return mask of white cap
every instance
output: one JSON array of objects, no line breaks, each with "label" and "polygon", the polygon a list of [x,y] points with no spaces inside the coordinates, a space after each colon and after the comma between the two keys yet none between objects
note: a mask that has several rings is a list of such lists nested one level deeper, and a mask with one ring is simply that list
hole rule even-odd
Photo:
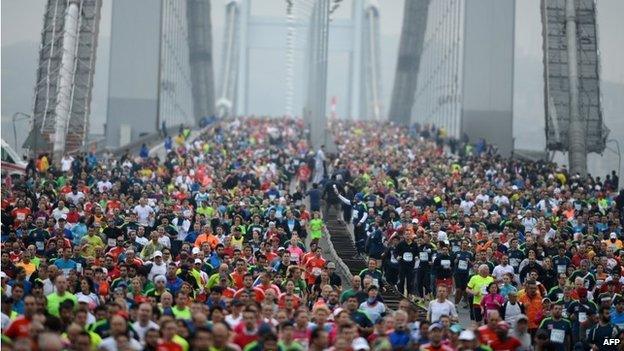
[{"label": "white cap", "polygon": [[610,238],[615,239],[617,239],[617,234],[615,232],[611,232],[610,234]]},{"label": "white cap", "polygon": [[153,255],[152,254],[152,258],[154,258],[158,256],[162,257],[163,255],[161,251],[155,251]]},{"label": "white cap", "polygon": [[193,247],[192,252],[190,252],[194,255],[198,254],[200,251],[201,250],[197,247]]},{"label": "white cap", "polygon": [[91,302],[91,301],[87,296],[83,295],[82,295],[77,298],[78,303],[85,303],[90,304]]},{"label": "white cap", "polygon": [[202,264],[203,263],[202,260],[198,259],[195,259],[194,262],[196,265],[197,263]]},{"label": "white cap", "polygon": [[473,331],[471,330],[465,330],[461,332],[458,339],[464,341],[471,341],[476,339],[476,337]]},{"label": "white cap", "polygon": [[352,342],[352,349],[356,351],[361,350],[370,350],[370,347],[368,343],[365,338],[359,337]]}]

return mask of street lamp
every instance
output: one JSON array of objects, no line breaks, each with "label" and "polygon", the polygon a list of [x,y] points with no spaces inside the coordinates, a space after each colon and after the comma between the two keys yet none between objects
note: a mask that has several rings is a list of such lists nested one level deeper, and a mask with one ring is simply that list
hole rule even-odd
[{"label": "street lamp", "polygon": [[[17,112],[12,115],[12,125],[13,129],[14,139],[15,150],[18,150],[19,148],[17,141],[16,122],[19,121],[23,120],[32,119],[32,116],[22,112]],[[17,116],[22,116],[22,118],[18,119]]]}]

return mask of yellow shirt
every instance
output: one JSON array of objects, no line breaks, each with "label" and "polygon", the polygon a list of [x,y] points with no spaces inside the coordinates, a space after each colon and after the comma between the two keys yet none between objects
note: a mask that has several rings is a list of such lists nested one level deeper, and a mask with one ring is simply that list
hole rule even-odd
[{"label": "yellow shirt", "polygon": [[487,293],[487,286],[495,280],[492,276],[483,277],[477,273],[476,275],[472,276],[469,281],[467,287],[474,291],[475,293],[473,300],[473,305],[479,305],[482,299]]}]

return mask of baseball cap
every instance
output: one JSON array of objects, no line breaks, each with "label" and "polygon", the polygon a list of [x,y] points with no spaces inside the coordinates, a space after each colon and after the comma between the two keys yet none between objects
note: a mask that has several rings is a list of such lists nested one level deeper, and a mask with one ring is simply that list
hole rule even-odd
[{"label": "baseball cap", "polygon": [[163,255],[161,251],[155,251],[153,255],[151,256],[154,258],[159,256],[162,257]]},{"label": "baseball cap", "polygon": [[82,295],[77,298],[78,303],[84,303],[89,304],[91,302],[89,298],[87,296],[83,295]]},{"label": "baseball cap", "polygon": [[435,329],[443,329],[443,326],[439,323],[432,323],[429,327],[429,332],[433,331]]},{"label": "baseball cap", "polygon": [[196,258],[194,261],[195,264],[202,264],[203,263],[202,260]]},{"label": "baseball cap", "polygon": [[461,332],[459,336],[459,340],[466,341],[472,341],[476,339],[476,337],[473,331],[471,330],[465,330]]},{"label": "baseball cap", "polygon": [[448,329],[452,332],[456,334],[460,334],[463,330],[463,327],[459,324],[454,324]]},{"label": "baseball cap", "polygon": [[617,239],[617,234],[615,232],[611,232],[610,234],[610,238],[613,239]]},{"label": "baseball cap", "polygon": [[356,351],[361,350],[370,350],[370,347],[367,341],[363,338],[359,337],[360,338],[355,339],[352,344],[352,349]]},{"label": "baseball cap", "polygon": [[326,268],[331,269],[335,269],[336,267],[335,263],[333,262],[329,262],[328,264],[327,262]]}]

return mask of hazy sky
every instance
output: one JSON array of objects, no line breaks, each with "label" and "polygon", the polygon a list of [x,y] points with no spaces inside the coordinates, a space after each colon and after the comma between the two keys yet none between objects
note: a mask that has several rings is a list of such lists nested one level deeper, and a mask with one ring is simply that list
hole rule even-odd
[{"label": "hazy sky", "polygon": [[[46,0],[1,0],[0,5],[1,16],[2,82],[2,137],[13,144],[10,117],[16,111],[31,113],[38,51],[43,17]],[[516,14],[514,78],[514,134],[516,147],[528,149],[544,149],[543,77],[540,8],[540,0],[516,0]],[[601,55],[601,70],[604,120],[611,131],[610,138],[617,139],[624,148],[624,87],[624,37],[624,23],[620,20],[624,14],[624,0],[597,0],[599,46]],[[382,46],[382,97],[387,108],[391,91],[402,17],[403,0],[380,0]],[[111,9],[113,0],[104,0],[103,4],[92,108],[91,127],[92,132],[101,133],[105,122]],[[212,0],[213,36],[216,78],[218,76],[223,33],[224,7],[227,0]],[[253,15],[276,16],[285,16],[285,0],[252,0],[252,11]],[[601,172],[617,166],[617,155],[607,150],[604,157],[590,156],[590,166]],[[345,18],[350,16],[352,0],[345,0],[333,17]],[[257,63],[252,68],[252,76],[262,70],[267,61]],[[335,71],[330,67],[330,84],[341,85],[332,75]],[[254,91],[264,88],[267,82],[255,82]],[[283,56],[283,53],[273,53],[267,60]],[[19,129],[27,128],[26,122],[20,122]],[[18,140],[22,138],[24,133],[18,131]],[[330,86],[330,93],[337,87]]]}]

